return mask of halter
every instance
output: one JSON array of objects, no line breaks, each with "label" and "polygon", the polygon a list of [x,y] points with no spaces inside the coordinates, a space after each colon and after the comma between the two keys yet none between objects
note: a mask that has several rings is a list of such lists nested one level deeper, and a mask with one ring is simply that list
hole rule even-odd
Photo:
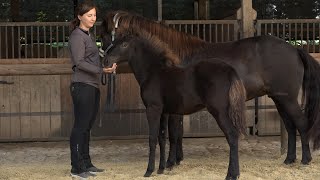
[{"label": "halter", "polygon": [[120,18],[121,17],[119,13],[116,13],[114,17],[113,18],[114,27],[111,33],[112,39],[113,42],[115,39],[115,33],[117,32],[115,32],[118,27],[119,22]]},{"label": "halter", "polygon": [[[104,58],[109,50],[114,46],[112,43],[105,49],[107,50],[103,50],[100,46],[99,51],[99,53],[100,57]],[[106,85],[107,77],[106,79],[106,75],[107,74],[103,73],[101,75],[101,83],[102,85]],[[104,67],[105,67],[106,64],[108,64],[108,62],[104,63],[106,62],[102,62]],[[113,73],[115,74],[116,72],[114,71]],[[109,75],[108,77],[110,77]]]},{"label": "halter", "polygon": [[105,57],[105,56],[107,53],[114,45],[112,42],[106,49],[107,50],[103,50],[100,46],[99,51],[100,58],[101,57]]}]

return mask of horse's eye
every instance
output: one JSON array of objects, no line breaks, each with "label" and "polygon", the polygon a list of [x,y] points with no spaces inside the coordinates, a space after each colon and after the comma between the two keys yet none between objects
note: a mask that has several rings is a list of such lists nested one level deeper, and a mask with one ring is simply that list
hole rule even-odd
[{"label": "horse's eye", "polygon": [[128,47],[128,43],[126,42],[125,42],[121,44],[122,49],[123,48],[127,48]]}]

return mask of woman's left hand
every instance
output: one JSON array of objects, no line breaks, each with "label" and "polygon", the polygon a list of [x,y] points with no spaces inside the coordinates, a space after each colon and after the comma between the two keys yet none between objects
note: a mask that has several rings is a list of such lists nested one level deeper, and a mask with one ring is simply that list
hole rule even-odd
[{"label": "woman's left hand", "polygon": [[115,73],[116,71],[116,67],[117,67],[116,63],[113,63],[112,67],[110,68],[103,68],[103,72],[106,73]]}]

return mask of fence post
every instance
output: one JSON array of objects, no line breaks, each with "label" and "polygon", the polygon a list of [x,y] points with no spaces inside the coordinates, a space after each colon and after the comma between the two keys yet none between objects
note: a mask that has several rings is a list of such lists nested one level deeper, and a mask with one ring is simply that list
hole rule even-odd
[{"label": "fence post", "polygon": [[253,37],[255,32],[254,21],[255,21],[257,16],[257,12],[252,8],[252,0],[241,0],[241,7],[237,12],[237,19],[240,20],[241,27],[240,30],[240,36],[241,40],[243,38]]},{"label": "fence post", "polygon": [[158,0],[158,20],[159,22],[162,21],[162,0]]},{"label": "fence post", "polygon": [[194,19],[199,20],[199,19],[204,20],[210,19],[210,7],[209,3],[210,4],[209,0],[195,0],[194,3]]},{"label": "fence post", "polygon": [[[240,26],[239,31],[240,35],[240,39],[251,37],[253,37],[255,34],[255,27],[254,23],[256,19],[257,15],[256,11],[252,8],[252,0],[241,0],[242,5],[241,8],[238,9],[236,15],[237,19],[239,22]],[[258,98],[254,98],[256,99],[249,101],[249,103],[255,107],[255,116],[254,123],[252,129],[252,134],[255,135],[256,135],[257,131],[257,127],[256,127],[258,120],[258,110],[259,103]]]}]

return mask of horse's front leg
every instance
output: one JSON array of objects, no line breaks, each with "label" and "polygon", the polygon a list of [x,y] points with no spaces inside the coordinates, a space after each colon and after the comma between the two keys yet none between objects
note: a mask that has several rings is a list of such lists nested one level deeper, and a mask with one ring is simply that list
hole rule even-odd
[{"label": "horse's front leg", "polygon": [[178,165],[180,165],[180,163],[183,159],[184,158],[183,155],[183,144],[182,146],[183,134],[184,131],[183,126],[183,115],[177,115],[178,120],[177,120],[179,124],[178,125],[178,131],[177,144],[176,149],[177,147],[176,154],[177,158],[176,163]]},{"label": "horse's front leg", "polygon": [[175,115],[170,115],[168,121],[169,138],[170,146],[169,150],[169,154],[166,166],[169,170],[173,170],[172,169],[176,162],[177,156],[177,144],[178,134],[179,126],[179,122],[177,118],[175,118]]},{"label": "horse's front leg", "polygon": [[163,174],[165,167],[166,157],[165,152],[166,142],[166,138],[168,123],[168,115],[166,114],[162,114],[161,117],[160,122],[160,126],[158,138],[160,150],[160,157],[159,168],[157,172],[159,174]]},{"label": "horse's front leg", "polygon": [[147,116],[148,123],[149,127],[149,158],[147,170],[145,174],[144,173],[144,177],[150,177],[153,172],[155,168],[155,153],[156,149],[157,139],[159,133],[160,119],[162,111],[162,108],[158,106],[147,106],[146,112]]}]

